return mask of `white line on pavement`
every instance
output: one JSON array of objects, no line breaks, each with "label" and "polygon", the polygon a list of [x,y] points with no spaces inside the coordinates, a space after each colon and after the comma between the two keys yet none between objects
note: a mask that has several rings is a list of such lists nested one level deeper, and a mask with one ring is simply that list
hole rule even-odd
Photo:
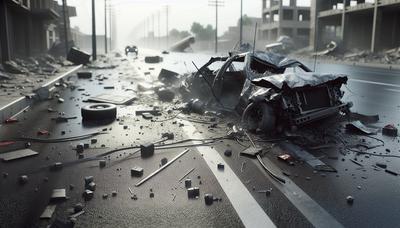
[{"label": "white line on pavement", "polygon": [[362,83],[369,84],[380,85],[384,86],[395,87],[400,88],[400,85],[387,83],[377,82],[364,80],[356,79],[349,79],[349,81],[352,81]]},{"label": "white line on pavement", "polygon": [[[272,221],[251,194],[234,172],[224,161],[220,154],[216,150],[209,147],[205,147],[200,150],[203,158],[213,173],[239,216],[245,227],[276,227]],[[190,122],[182,120],[184,124],[183,130],[189,137],[194,135],[196,129]],[[217,169],[217,163],[224,163],[224,172]]]}]

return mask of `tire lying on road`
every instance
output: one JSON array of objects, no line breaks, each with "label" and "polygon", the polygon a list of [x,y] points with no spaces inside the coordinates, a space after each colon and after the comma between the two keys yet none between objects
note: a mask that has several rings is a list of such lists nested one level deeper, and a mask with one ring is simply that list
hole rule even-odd
[{"label": "tire lying on road", "polygon": [[85,106],[81,108],[81,113],[83,120],[114,120],[116,117],[117,112],[117,108],[116,105],[104,103],[100,103],[96,104],[93,104]]}]

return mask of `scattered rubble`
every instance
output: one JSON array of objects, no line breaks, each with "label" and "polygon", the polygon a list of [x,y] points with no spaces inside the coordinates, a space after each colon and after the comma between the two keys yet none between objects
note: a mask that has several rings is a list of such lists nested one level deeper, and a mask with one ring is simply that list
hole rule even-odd
[{"label": "scattered rubble", "polygon": [[87,53],[76,48],[77,47],[72,47],[69,52],[67,56],[67,60],[77,65],[82,64],[88,64],[89,62],[90,56],[91,55]]},{"label": "scattered rubble", "polygon": [[147,63],[159,63],[163,61],[163,58],[160,56],[146,56],[144,60],[146,64]]},{"label": "scattered rubble", "polygon": [[387,124],[389,125],[384,126],[382,130],[382,134],[387,136],[396,137],[397,137],[398,133],[398,131],[396,127],[392,124]]}]

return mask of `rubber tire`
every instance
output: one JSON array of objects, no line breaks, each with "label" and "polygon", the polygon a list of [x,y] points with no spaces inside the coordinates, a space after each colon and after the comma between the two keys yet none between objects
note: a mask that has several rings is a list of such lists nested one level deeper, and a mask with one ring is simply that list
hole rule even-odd
[{"label": "rubber tire", "polygon": [[117,106],[112,104],[104,103],[99,103],[97,104],[92,104],[81,108],[81,113],[83,120],[114,120],[116,119],[117,111]]},{"label": "rubber tire", "polygon": [[276,122],[276,116],[274,111],[272,107],[266,103],[264,102],[259,102],[257,103],[252,103],[247,106],[243,113],[242,117],[242,121],[248,129],[254,131],[258,129],[268,134],[275,130]]}]

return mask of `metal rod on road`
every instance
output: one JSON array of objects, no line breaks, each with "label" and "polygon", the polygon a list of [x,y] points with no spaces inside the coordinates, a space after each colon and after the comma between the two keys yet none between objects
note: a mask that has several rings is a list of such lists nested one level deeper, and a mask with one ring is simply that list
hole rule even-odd
[{"label": "metal rod on road", "polygon": [[92,59],[95,60],[97,59],[97,55],[96,38],[96,30],[95,13],[95,0],[92,0]]},{"label": "metal rod on road", "polygon": [[105,36],[104,42],[105,46],[105,52],[107,55],[107,0],[104,0],[104,20]]},{"label": "metal rod on road", "polygon": [[172,163],[191,150],[187,149],[186,149],[171,160],[169,162],[162,166],[158,169],[145,178],[143,179],[134,186],[137,187],[138,187],[157,174],[167,167]]}]

